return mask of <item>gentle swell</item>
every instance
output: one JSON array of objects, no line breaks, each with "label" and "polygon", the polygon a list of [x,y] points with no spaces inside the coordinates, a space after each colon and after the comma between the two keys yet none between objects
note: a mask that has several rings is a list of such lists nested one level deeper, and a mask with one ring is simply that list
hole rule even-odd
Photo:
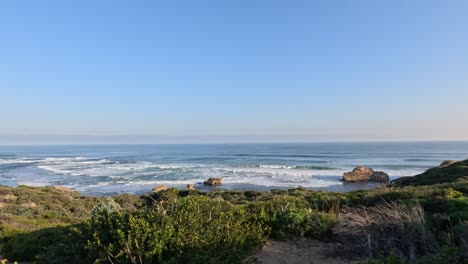
[{"label": "gentle swell", "polygon": [[[299,154],[236,154],[233,156],[242,157],[269,157],[288,158],[319,158],[330,157],[327,155],[319,155]],[[327,161],[319,160],[313,160],[309,162],[318,163],[327,163]]]},{"label": "gentle swell", "polygon": [[[35,170],[31,178],[31,171],[22,178],[13,178],[3,177],[2,181],[10,183],[14,180],[17,184],[40,185],[65,185],[81,191],[107,193],[112,192],[147,189],[154,185],[165,184],[174,186],[200,182],[210,177],[222,177],[225,184],[243,184],[273,187],[324,187],[341,184],[340,179],[344,172],[351,170],[353,166],[336,167],[312,165],[297,165],[305,162],[297,160],[295,165],[281,164],[286,160],[280,160],[275,164],[263,164],[255,159],[246,159],[243,164],[225,164],[229,161],[211,164],[199,163],[187,163],[187,161],[178,163],[160,163],[153,161],[112,160],[112,158],[96,159],[81,157],[9,158],[0,159],[0,170],[7,171],[21,170],[24,166]],[[384,170],[393,178],[418,174],[425,169],[411,166],[386,165],[387,167],[374,166],[375,170]],[[237,154],[237,156],[254,157],[286,157],[290,158],[319,157],[316,155],[287,155],[265,154],[256,155],[246,154]],[[307,160],[307,163],[327,163],[327,161]],[[210,157],[203,161],[209,162]],[[191,162],[197,161],[192,158]]]}]

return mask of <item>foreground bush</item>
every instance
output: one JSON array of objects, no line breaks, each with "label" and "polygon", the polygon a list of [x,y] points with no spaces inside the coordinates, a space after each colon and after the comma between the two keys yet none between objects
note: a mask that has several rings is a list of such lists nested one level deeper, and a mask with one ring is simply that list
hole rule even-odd
[{"label": "foreground bush", "polygon": [[268,233],[268,230],[258,217],[250,213],[243,207],[233,205],[225,201],[215,200],[200,196],[192,197],[182,198],[155,205],[153,209],[141,211],[133,214],[111,210],[102,210],[95,212],[87,224],[86,232],[89,238],[86,248],[88,252],[88,259],[98,263],[239,263],[256,247],[262,244]]},{"label": "foreground bush", "polygon": [[425,256],[417,260],[410,262],[397,256],[393,252],[387,255],[384,255],[372,260],[369,260],[361,264],[408,264],[412,263],[417,264],[464,264],[468,263],[468,259],[464,256],[462,251],[456,247],[443,246],[437,253],[430,255]]},{"label": "foreground bush", "polygon": [[279,196],[266,201],[261,201],[248,205],[248,209],[271,228],[271,237],[279,239],[285,239],[295,237],[313,237],[318,238],[325,234],[330,232],[332,227],[336,224],[336,214],[317,211],[318,210],[312,208],[308,202],[304,197],[284,196]]},{"label": "foreground bush", "polygon": [[[39,260],[44,263],[80,263],[74,260],[78,259],[81,246],[77,241],[77,237],[71,237],[72,233],[68,227],[56,227],[52,228],[46,228],[31,232],[12,232],[7,235],[4,233],[0,243],[0,251],[9,259],[27,261],[37,261]],[[60,261],[55,261],[54,258],[59,255]],[[3,232],[8,232],[4,229]]]},{"label": "foreground bush", "polygon": [[391,187],[345,193],[319,192],[300,188],[267,192],[225,190],[206,192],[171,189],[161,192],[142,195],[122,195],[110,198],[85,197],[71,190],[52,187],[0,187],[0,255],[11,260],[53,264],[60,263],[242,263],[246,257],[268,237],[274,239],[295,239],[299,237],[308,237],[340,242],[342,248],[353,256],[377,258],[375,263],[443,263],[445,259],[457,263],[463,263],[468,247],[468,182],[453,182],[426,186]]}]

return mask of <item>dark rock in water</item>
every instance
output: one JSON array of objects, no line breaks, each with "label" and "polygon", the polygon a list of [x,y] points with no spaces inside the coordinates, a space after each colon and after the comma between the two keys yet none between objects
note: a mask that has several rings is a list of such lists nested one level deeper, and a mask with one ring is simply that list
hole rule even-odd
[{"label": "dark rock in water", "polygon": [[167,186],[168,185],[159,185],[161,186],[157,186],[152,189],[153,192],[158,192],[163,191],[168,189]]},{"label": "dark rock in water", "polygon": [[207,185],[213,186],[217,186],[222,184],[222,178],[209,178],[208,180],[204,181],[204,184]]},{"label": "dark rock in water", "polygon": [[346,182],[356,182],[371,181],[384,183],[388,183],[389,181],[389,177],[386,173],[379,171],[375,171],[371,168],[361,167],[363,166],[358,166],[351,172],[344,173],[343,176],[343,181]]},{"label": "dark rock in water", "polygon": [[384,183],[388,183],[389,181],[389,175],[384,172],[380,171],[376,171],[370,176],[369,181]]},{"label": "dark rock in water", "polygon": [[446,160],[442,162],[439,166],[439,168],[442,168],[447,167],[459,161],[453,160]]}]

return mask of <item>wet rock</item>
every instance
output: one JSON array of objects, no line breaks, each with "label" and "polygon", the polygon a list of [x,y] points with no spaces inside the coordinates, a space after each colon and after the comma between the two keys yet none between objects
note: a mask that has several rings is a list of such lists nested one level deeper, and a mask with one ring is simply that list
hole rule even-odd
[{"label": "wet rock", "polygon": [[376,171],[370,176],[369,181],[384,183],[388,183],[389,181],[389,175],[384,172],[380,171]]},{"label": "wet rock", "polygon": [[375,171],[371,168],[364,167],[360,166],[359,166],[352,170],[354,171],[348,172],[343,174],[343,181],[346,182],[360,182],[371,181],[375,182],[388,183],[389,181],[389,176],[385,172],[379,171]]},{"label": "wet rock", "polygon": [[217,186],[222,184],[222,178],[209,178],[208,180],[204,181],[204,184],[207,185],[213,186]]}]

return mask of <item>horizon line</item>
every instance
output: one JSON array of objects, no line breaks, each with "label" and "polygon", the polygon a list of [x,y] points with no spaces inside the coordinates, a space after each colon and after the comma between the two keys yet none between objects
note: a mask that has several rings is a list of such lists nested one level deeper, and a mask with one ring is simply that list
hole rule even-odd
[{"label": "horizon line", "polygon": [[37,143],[17,144],[19,143],[9,144],[0,144],[0,147],[11,147],[20,146],[24,147],[31,146],[111,146],[146,145],[233,145],[240,144],[238,145],[247,144],[317,144],[352,143],[420,143],[444,143],[468,142],[468,139],[442,139],[422,140],[405,139],[401,140],[338,140],[316,141],[273,141],[269,142],[263,141],[228,142],[182,142],[160,143],[91,143]]}]

